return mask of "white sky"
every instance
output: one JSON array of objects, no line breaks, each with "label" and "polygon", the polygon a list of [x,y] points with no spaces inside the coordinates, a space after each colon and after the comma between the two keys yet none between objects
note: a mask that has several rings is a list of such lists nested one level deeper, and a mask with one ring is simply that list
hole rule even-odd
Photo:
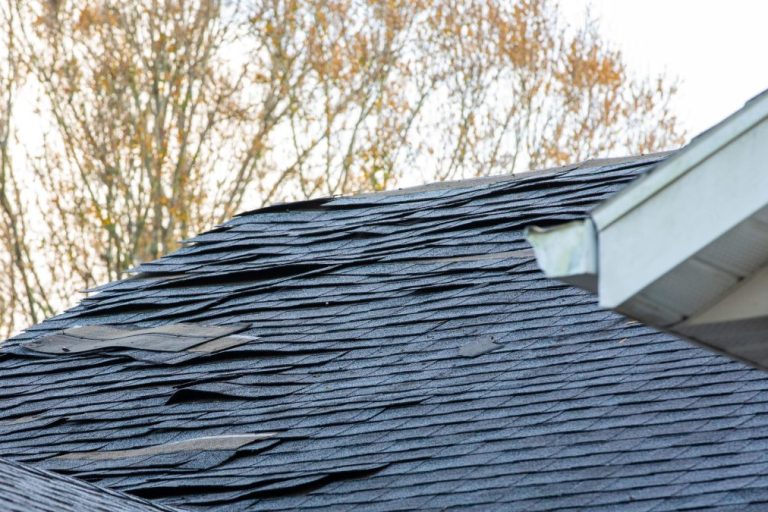
[{"label": "white sky", "polygon": [[675,107],[689,139],[726,117],[768,86],[768,1],[762,0],[560,0],[560,8],[568,23],[575,26],[583,23],[585,10],[589,5],[593,17],[599,20],[600,32],[623,52],[629,66],[638,72],[656,74],[663,72],[680,80],[679,91]]}]

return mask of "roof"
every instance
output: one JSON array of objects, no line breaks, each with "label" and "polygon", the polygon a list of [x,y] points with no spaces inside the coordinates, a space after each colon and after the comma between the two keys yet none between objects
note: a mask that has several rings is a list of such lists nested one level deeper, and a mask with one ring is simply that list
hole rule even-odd
[{"label": "roof", "polygon": [[0,507],[5,512],[171,512],[173,509],[153,504],[148,501],[96,486],[85,482],[0,458]]},{"label": "roof", "polygon": [[[476,508],[483,510],[727,510],[764,510],[768,499],[768,375],[598,308],[592,294],[543,278],[521,233],[527,224],[548,225],[576,219],[664,158],[652,157],[572,166],[547,173],[377,195],[309,201],[252,211],[192,240],[179,252],[141,266],[136,277],[108,285],[70,311],[33,328],[4,346],[0,367],[0,455],[189,510],[348,510],[364,505],[369,510]],[[201,326],[229,326],[234,330],[225,335]],[[130,337],[129,329],[162,327]],[[158,339],[158,350],[148,350],[148,339]]]}]

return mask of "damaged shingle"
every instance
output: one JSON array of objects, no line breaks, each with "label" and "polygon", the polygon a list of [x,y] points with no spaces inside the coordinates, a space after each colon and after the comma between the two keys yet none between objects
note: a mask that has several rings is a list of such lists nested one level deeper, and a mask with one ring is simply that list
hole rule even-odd
[{"label": "damaged shingle", "polygon": [[155,455],[174,453],[188,451],[197,452],[223,450],[236,450],[253,442],[274,437],[276,433],[271,432],[267,433],[255,433],[200,437],[164,444],[134,449],[105,451],[77,452],[63,454],[56,457],[57,459],[84,460],[100,460],[121,459],[135,457],[147,457]]},{"label": "damaged shingle", "polygon": [[459,354],[463,357],[476,357],[493,351],[501,347],[501,345],[497,344],[492,337],[483,337],[472,341],[471,341],[459,349]]},{"label": "damaged shingle", "polygon": [[247,329],[247,325],[210,326],[187,323],[180,323],[145,329],[129,329],[102,325],[68,328],[57,334],[47,335],[30,342],[22,344],[22,347],[33,351],[54,354],[65,354],[96,351],[110,348],[133,349],[162,352],[178,352],[186,350],[201,352],[210,352],[243,344],[252,339],[247,337],[227,336]]},{"label": "damaged shingle", "polygon": [[[715,509],[724,503],[736,510],[763,510],[768,499],[761,475],[767,472],[765,433],[768,429],[768,376],[599,309],[593,296],[542,278],[520,231],[529,222],[543,225],[585,217],[592,207],[651,169],[661,156],[625,162],[559,169],[552,173],[504,177],[386,194],[325,200],[247,213],[189,242],[181,251],[142,266],[143,274],[104,286],[73,309],[5,343],[0,364],[0,454],[190,510],[250,510],[459,509],[470,506],[479,510],[640,510]],[[71,336],[73,327],[98,324],[121,330],[190,324],[198,326],[248,324],[248,329],[165,353],[147,345],[50,354],[23,348],[52,335]],[[275,436],[224,449],[174,451],[187,440],[225,436],[235,432],[280,432]],[[182,335],[204,337],[199,330]]]}]

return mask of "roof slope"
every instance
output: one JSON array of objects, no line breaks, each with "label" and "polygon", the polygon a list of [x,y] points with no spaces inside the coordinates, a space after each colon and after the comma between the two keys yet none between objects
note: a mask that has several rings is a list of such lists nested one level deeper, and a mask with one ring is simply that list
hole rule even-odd
[{"label": "roof slope", "polygon": [[[175,254],[142,266],[138,277],[112,284],[68,313],[38,326],[9,344],[0,360],[0,454],[167,503],[200,510],[317,509],[421,509],[475,506],[483,510],[664,510],[766,507],[768,493],[768,376],[597,308],[593,296],[542,278],[521,232],[527,224],[547,225],[574,219],[652,167],[659,156],[632,161],[600,163],[511,179],[483,180],[410,191],[282,205],[248,213],[196,239]],[[221,350],[156,352],[127,347],[58,354],[35,352],[22,345],[31,339],[73,326],[108,324],[122,328],[180,324],[250,324],[242,334],[258,337]],[[182,339],[168,346],[187,346]]]},{"label": "roof slope", "polygon": [[6,512],[171,512],[173,509],[153,504],[145,500],[130,496],[64,476],[45,471],[4,459],[0,459],[0,509]]}]

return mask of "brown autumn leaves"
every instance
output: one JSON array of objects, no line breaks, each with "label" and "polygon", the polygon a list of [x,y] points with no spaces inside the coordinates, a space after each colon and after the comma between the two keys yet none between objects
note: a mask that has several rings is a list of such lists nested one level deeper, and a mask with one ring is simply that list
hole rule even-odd
[{"label": "brown autumn leaves", "polygon": [[77,301],[77,291],[126,276],[127,269],[177,248],[178,241],[226,220],[239,210],[282,200],[392,188],[398,184],[496,174],[565,163],[611,152],[646,153],[679,145],[683,138],[668,105],[675,86],[662,78],[635,77],[589,21],[580,30],[564,29],[555,6],[550,0],[258,0],[243,2],[212,0],[0,0],[0,296],[0,334],[4,337]]}]

